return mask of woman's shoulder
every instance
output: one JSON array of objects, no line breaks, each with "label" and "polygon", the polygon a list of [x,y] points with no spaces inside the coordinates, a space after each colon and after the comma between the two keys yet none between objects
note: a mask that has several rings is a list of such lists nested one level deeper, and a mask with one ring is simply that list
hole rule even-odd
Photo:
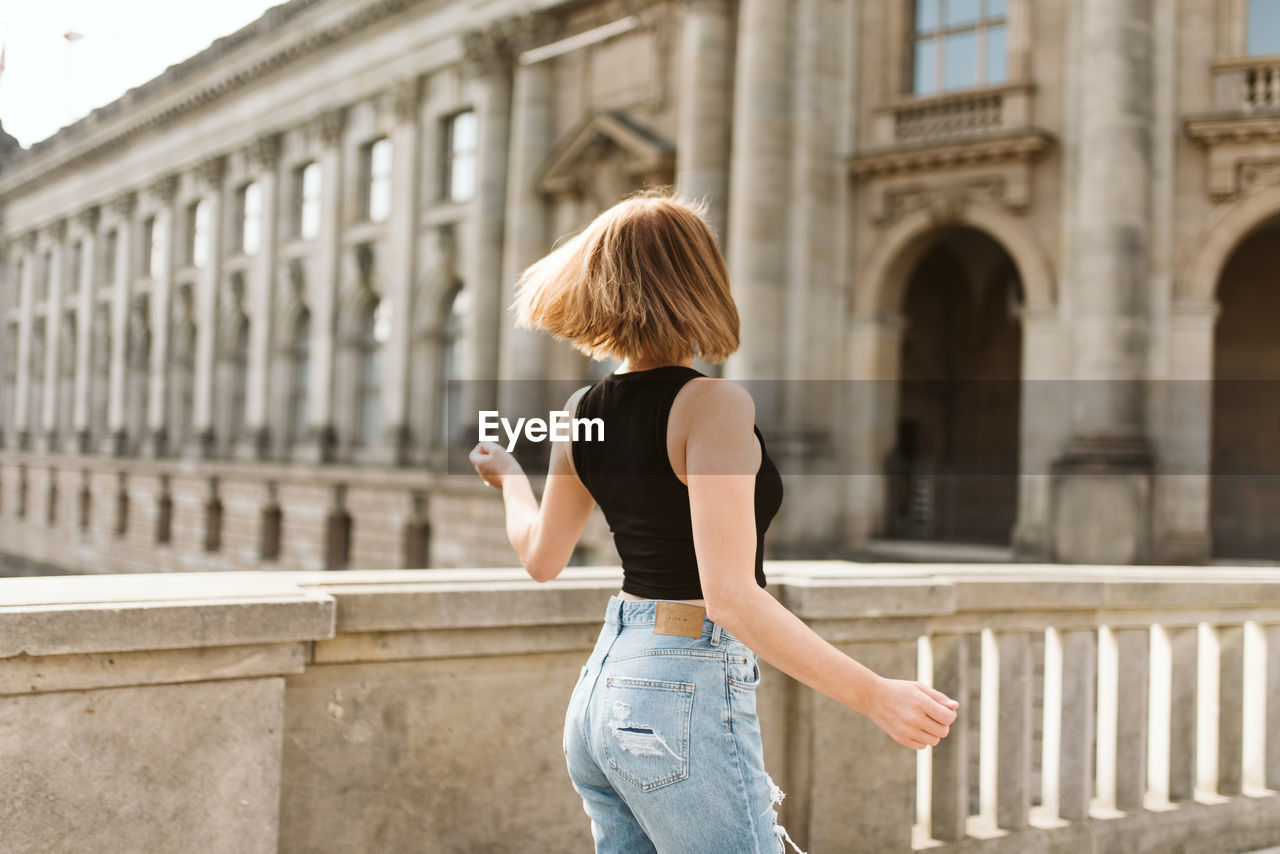
[{"label": "woman's shoulder", "polygon": [[713,420],[721,423],[743,421],[754,426],[755,412],[754,399],[746,388],[734,380],[714,377],[696,377],[685,384],[680,393],[680,397],[687,397],[682,406],[694,421]]}]

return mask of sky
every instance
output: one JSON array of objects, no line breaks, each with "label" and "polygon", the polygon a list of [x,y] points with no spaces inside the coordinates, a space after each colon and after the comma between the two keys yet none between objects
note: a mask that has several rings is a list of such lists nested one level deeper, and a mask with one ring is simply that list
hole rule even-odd
[{"label": "sky", "polygon": [[[212,3],[171,0],[0,0],[0,40],[4,45],[4,68],[0,75],[0,124],[25,147],[46,138],[65,126],[202,50],[219,37],[233,33],[284,0],[217,0]],[[83,36],[71,42],[63,36],[68,32]]]}]

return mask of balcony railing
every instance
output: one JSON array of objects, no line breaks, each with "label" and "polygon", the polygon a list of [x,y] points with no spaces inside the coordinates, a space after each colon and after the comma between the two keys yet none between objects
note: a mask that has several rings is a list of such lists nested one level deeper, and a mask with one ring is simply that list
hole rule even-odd
[{"label": "balcony railing", "polygon": [[[600,628],[606,600],[621,578],[613,568],[571,568],[552,583],[536,585],[519,570],[187,573],[0,579],[0,788],[6,808],[0,851],[112,851],[293,852],[513,850],[544,852],[591,851],[591,829],[556,748],[569,693]],[[1280,569],[905,565],[770,561],[768,589],[824,637],[885,676],[924,679],[961,702],[960,717],[940,747],[917,753],[895,744],[870,721],[763,664],[759,704],[767,766],[787,795],[779,817],[797,843],[811,852],[846,852],[1243,852],[1279,844],[1280,840]]]},{"label": "balcony railing", "polygon": [[877,111],[875,137],[876,147],[908,143],[948,142],[1026,128],[1030,117],[1030,87],[1021,84],[974,90],[959,91],[929,96],[906,96],[893,100]]},{"label": "balcony railing", "polygon": [[1214,65],[1215,85],[1215,107],[1220,111],[1253,113],[1261,111],[1280,110],[1280,57],[1250,57],[1218,61]]}]

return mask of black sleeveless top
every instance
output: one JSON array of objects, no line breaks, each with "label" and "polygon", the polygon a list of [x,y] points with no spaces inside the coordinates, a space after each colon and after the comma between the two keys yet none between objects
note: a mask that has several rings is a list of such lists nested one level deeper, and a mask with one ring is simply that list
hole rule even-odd
[{"label": "black sleeveless top", "polygon": [[[690,367],[671,365],[642,371],[606,375],[583,394],[576,407],[575,418],[601,418],[605,428],[603,442],[596,434],[584,433],[570,447],[577,474],[603,512],[608,523],[624,570],[623,591],[651,599],[704,599],[694,549],[688,489],[672,470],[666,444],[668,415],[675,396],[688,380],[706,375]],[[760,429],[755,427],[763,453],[755,484],[756,557],[755,578],[760,587],[767,585],[763,570],[764,533],[782,503],[782,478],[768,455]],[[597,441],[584,441],[588,434]]]}]

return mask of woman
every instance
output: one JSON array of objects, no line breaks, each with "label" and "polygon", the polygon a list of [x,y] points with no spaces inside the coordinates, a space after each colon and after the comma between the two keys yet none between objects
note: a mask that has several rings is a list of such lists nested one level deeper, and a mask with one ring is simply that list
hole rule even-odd
[{"label": "woman", "polygon": [[668,196],[648,195],[625,200],[598,216],[587,228],[524,272],[516,288],[517,325],[540,328],[595,358],[622,358],[620,368],[569,397],[564,409],[580,418],[601,418],[605,435],[553,443],[541,508],[518,462],[497,444],[480,443],[470,459],[487,484],[503,489],[508,536],[523,566],[537,582],[555,578],[567,563],[597,501],[610,525],[625,573],[621,591],[610,599],[602,632],[574,690],[564,728],[564,750],[572,783],[584,801],[598,852],[781,852],[785,833],[773,807],[783,796],[765,771],[755,706],[756,654],[796,679],[866,715],[900,744],[919,750],[947,736],[959,704],[920,682],[882,678],[820,637],[764,590],[762,536],[782,500],[782,480],[766,452],[749,392],[732,381],[708,377],[691,367],[694,354],[717,364],[737,349],[739,321],[722,256],[699,209]]}]

